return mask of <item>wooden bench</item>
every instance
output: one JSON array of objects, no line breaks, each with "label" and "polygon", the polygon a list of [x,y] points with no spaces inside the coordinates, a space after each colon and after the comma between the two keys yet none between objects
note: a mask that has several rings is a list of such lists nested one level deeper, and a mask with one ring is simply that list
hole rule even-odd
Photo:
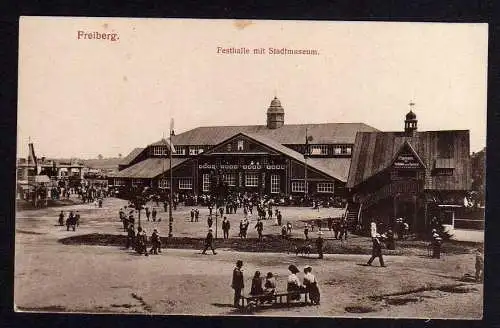
[{"label": "wooden bench", "polygon": [[[308,291],[299,291],[297,292],[284,292],[272,294],[271,295],[267,294],[255,295],[241,296],[240,301],[239,308],[246,311],[250,312],[258,307],[263,305],[284,304],[288,306],[295,304],[310,304]],[[305,301],[301,302],[302,296],[300,295],[304,295],[304,300]],[[298,297],[298,300],[292,300],[292,298],[295,298]]]}]

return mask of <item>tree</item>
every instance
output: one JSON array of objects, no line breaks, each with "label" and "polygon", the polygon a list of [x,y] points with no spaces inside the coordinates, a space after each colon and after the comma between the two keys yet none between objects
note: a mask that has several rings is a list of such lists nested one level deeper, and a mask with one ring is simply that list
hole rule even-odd
[{"label": "tree", "polygon": [[134,206],[134,207],[138,212],[138,225],[140,228],[141,224],[141,211],[144,207],[146,205],[147,199],[146,190],[145,190],[141,188],[134,188],[132,191],[130,200]]}]

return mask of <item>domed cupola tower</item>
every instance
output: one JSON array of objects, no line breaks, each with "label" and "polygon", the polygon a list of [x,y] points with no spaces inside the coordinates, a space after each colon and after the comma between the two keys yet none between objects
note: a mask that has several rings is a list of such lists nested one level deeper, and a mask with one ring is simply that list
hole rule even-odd
[{"label": "domed cupola tower", "polygon": [[276,97],[274,97],[267,111],[267,128],[271,129],[275,129],[279,128],[284,125],[284,109],[282,108],[280,100]]},{"label": "domed cupola tower", "polygon": [[417,131],[417,125],[418,121],[416,115],[413,111],[413,106],[415,105],[414,103],[410,103],[410,111],[406,114],[405,121],[405,133],[410,135],[414,135]]}]

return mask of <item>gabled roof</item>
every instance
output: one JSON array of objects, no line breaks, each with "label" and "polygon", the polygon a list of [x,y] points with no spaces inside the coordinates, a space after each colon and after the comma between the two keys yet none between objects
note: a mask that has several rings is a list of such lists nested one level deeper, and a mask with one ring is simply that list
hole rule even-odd
[{"label": "gabled roof", "polygon": [[[469,190],[470,182],[469,137],[469,130],[452,130],[450,131],[431,131],[417,132],[414,136],[401,132],[359,132],[356,137],[351,162],[347,184],[347,188],[354,188],[390,166],[396,155],[404,144],[408,143],[421,160],[426,169],[425,189],[458,190]],[[455,167],[453,176],[433,176],[430,172],[434,166],[434,160],[448,157],[453,160]]]},{"label": "gabled roof", "polygon": [[397,160],[399,155],[403,153],[406,150],[404,149],[408,149],[413,156],[419,163],[423,168],[427,167],[418,154],[412,146],[406,139],[399,149],[393,159],[390,165],[392,166]]},{"label": "gabled roof", "polygon": [[144,149],[145,148],[134,148],[127,156],[120,161],[119,165],[127,165],[131,163]]},{"label": "gabled roof", "polygon": [[118,169],[118,164],[122,163],[122,159],[118,158],[104,158],[102,159],[93,159],[83,160],[83,163],[86,167],[98,169]]},{"label": "gabled roof", "polygon": [[308,164],[311,163],[316,167],[324,171],[329,171],[335,174],[335,177],[339,180],[343,182],[347,182],[351,160],[350,158],[308,158]]},{"label": "gabled roof", "polygon": [[[300,163],[305,164],[305,160],[303,155],[273,140],[258,134],[241,132],[234,135],[219,143],[222,144],[241,135],[258,142],[267,147],[299,162]],[[341,160],[338,165],[315,159],[308,159],[307,163],[309,167],[329,176],[338,180],[346,182],[347,176],[345,172],[346,162]],[[210,154],[210,150],[207,152],[200,155],[205,156]],[[330,160],[337,160],[335,157]],[[344,158],[340,159],[344,160]],[[344,169],[340,168],[344,167]]]},{"label": "gabled roof", "polygon": [[171,149],[171,145],[169,141],[170,140],[168,140],[164,138],[162,138],[162,139],[150,145],[151,146],[169,146]]},{"label": "gabled roof", "polygon": [[324,123],[322,124],[288,124],[276,129],[270,129],[265,125],[225,126],[198,127],[171,137],[173,145],[216,145],[238,133],[250,133],[262,136],[284,145],[291,144],[303,144],[305,141],[306,127],[308,130],[308,135],[314,137],[310,144],[354,143],[357,131],[373,132],[378,130],[363,123]]},{"label": "gabled roof", "polygon": [[[153,178],[169,170],[170,160],[165,158],[148,158],[133,165],[123,170],[116,173],[113,177],[120,178]],[[184,158],[172,158],[172,169],[184,162],[188,160]]]}]

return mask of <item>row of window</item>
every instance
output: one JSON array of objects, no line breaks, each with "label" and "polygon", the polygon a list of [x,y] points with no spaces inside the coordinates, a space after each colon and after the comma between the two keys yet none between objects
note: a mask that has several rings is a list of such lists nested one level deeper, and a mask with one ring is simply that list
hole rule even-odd
[{"label": "row of window", "polygon": [[[245,187],[258,187],[259,179],[259,173],[247,173],[245,176]],[[334,193],[334,182],[323,182],[316,184],[318,193]],[[271,193],[280,193],[280,176],[273,174],[270,178],[271,186]],[[193,183],[191,178],[179,178],[178,183],[179,189],[184,190],[191,190],[193,187]],[[292,192],[305,192],[305,181],[292,181],[291,186]],[[203,174],[202,187],[203,192],[209,192],[210,188],[210,174]],[[236,174],[224,174],[223,177],[224,181],[228,183],[229,186],[236,186]],[[169,179],[161,179],[157,182],[160,189],[170,189],[170,183]],[[124,186],[126,182],[122,179],[115,179],[114,184],[117,186]],[[132,186],[136,187],[141,185],[141,179],[132,179]]]},{"label": "row of window", "polygon": [[[328,155],[329,153],[329,148],[333,146],[330,145],[310,145],[309,148],[309,154],[312,155]],[[352,152],[352,145],[334,145],[332,149],[334,155],[350,155]]]},{"label": "row of window", "polygon": [[[324,144],[317,145],[309,145],[309,155],[327,155],[331,154],[336,155],[350,155],[352,152],[352,145],[346,144],[345,145],[341,144],[332,145]],[[243,140],[238,140],[236,144],[236,149],[233,149],[233,144],[229,142],[226,146],[226,152],[239,151],[243,151],[245,146]],[[188,146],[189,155],[193,156],[200,154],[205,150],[203,146]],[[153,155],[166,155],[169,149],[165,146],[153,146]],[[175,155],[186,155],[186,146],[179,146],[175,146]]]},{"label": "row of window", "polygon": [[[317,188],[317,192],[322,193],[333,193],[334,191],[334,183],[332,182],[325,182],[321,183],[316,183]],[[305,181],[292,181],[291,186],[292,193],[293,192],[305,192]]]},{"label": "row of window", "polygon": [[160,145],[158,146],[150,146],[152,154],[157,156],[168,155],[168,152],[169,150],[167,146]]}]

